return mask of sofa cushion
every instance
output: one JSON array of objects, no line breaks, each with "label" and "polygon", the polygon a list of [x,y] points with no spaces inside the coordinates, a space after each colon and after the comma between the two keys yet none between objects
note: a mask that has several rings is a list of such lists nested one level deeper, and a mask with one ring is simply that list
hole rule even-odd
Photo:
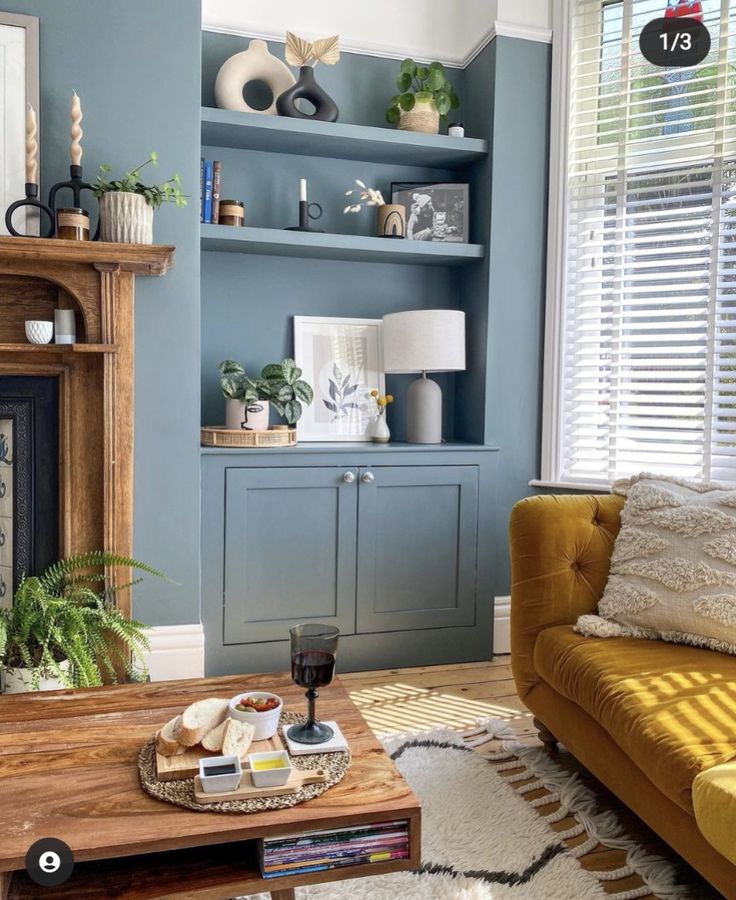
[{"label": "sofa cushion", "polygon": [[732,863],[736,864],[736,794],[736,763],[732,762],[713,767],[699,774],[693,782],[693,799],[696,822],[700,831],[709,843]]},{"label": "sofa cushion", "polygon": [[644,643],[634,638],[616,638],[604,641],[579,635],[569,626],[557,626],[542,631],[535,642],[534,663],[538,674],[559,693],[576,703],[598,722],[629,757],[666,796],[692,814],[692,783],[700,772],[736,757],[736,658],[704,649],[661,642]]}]

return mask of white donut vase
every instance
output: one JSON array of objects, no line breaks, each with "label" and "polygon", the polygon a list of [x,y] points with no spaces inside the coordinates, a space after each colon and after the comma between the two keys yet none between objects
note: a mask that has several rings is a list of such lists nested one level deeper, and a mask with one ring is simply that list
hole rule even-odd
[{"label": "white donut vase", "polygon": [[[285,91],[295,84],[295,79],[292,73],[284,63],[270,53],[265,40],[250,40],[248,49],[233,56],[226,61],[219,70],[215,84],[215,100],[218,107],[231,110],[277,115],[276,99]],[[259,110],[246,103],[243,95],[244,85],[254,81],[263,81],[272,91],[272,103],[268,108]]]}]

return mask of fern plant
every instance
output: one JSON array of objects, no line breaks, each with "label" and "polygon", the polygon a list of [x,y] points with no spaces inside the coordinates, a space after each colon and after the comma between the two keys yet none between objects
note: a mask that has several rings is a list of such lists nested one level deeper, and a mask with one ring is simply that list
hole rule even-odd
[{"label": "fern plant", "polygon": [[[133,680],[143,680],[148,676],[142,651],[150,648],[144,623],[125,617],[115,604],[115,595],[119,590],[141,582],[141,577],[126,585],[114,586],[101,568],[108,566],[128,567],[159,577],[166,577],[153,567],[130,558],[105,551],[94,551],[70,557],[51,566],[40,576],[24,577],[17,590],[12,608],[0,610],[0,662],[7,668],[23,668],[31,670],[31,688],[37,690],[42,677],[56,677],[67,687],[99,686],[106,680],[115,683],[120,670]],[[68,669],[60,665],[68,660]]]}]

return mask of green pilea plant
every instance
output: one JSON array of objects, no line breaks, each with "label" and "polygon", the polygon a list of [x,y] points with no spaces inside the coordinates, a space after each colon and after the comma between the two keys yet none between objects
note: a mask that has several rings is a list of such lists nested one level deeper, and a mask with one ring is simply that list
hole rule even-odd
[{"label": "green pilea plant", "polygon": [[416,103],[433,101],[442,119],[446,120],[449,110],[459,107],[459,100],[453,86],[446,77],[444,66],[439,62],[433,62],[427,66],[419,65],[410,57],[401,62],[400,73],[397,79],[397,86],[400,92],[391,99],[386,115],[387,121],[391,124],[398,124],[402,110],[407,112],[413,109]]}]

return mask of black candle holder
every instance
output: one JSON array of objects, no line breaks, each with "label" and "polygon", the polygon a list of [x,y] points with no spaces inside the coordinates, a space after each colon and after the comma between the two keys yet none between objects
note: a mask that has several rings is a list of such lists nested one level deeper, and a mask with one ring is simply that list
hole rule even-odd
[{"label": "black candle holder", "polygon": [[11,236],[22,237],[37,237],[33,235],[24,235],[17,231],[12,223],[13,215],[18,209],[28,207],[37,209],[48,217],[49,223],[48,228],[45,233],[40,227],[40,237],[49,238],[53,236],[55,229],[55,217],[54,210],[49,206],[38,200],[38,184],[31,182],[25,182],[25,198],[14,202],[6,209],[5,220],[6,227]]},{"label": "black candle holder", "polygon": [[[94,192],[93,186],[83,180],[83,170],[81,165],[72,164],[70,167],[70,176],[69,180],[56,183],[51,188],[49,192],[49,206],[55,213],[58,208],[56,204],[57,193],[62,190],[67,189],[72,192],[73,201],[72,205],[76,208],[82,208],[81,196],[84,191]],[[97,226],[93,240],[98,240],[100,231],[99,212]]]},{"label": "black candle holder", "polygon": [[[324,229],[314,228],[309,225],[310,220],[317,220],[322,216],[323,212],[321,205],[315,202],[310,203],[299,200],[299,225],[286,228],[288,230],[317,233],[324,233]],[[316,207],[318,212],[313,215],[311,211],[312,207]]]}]

